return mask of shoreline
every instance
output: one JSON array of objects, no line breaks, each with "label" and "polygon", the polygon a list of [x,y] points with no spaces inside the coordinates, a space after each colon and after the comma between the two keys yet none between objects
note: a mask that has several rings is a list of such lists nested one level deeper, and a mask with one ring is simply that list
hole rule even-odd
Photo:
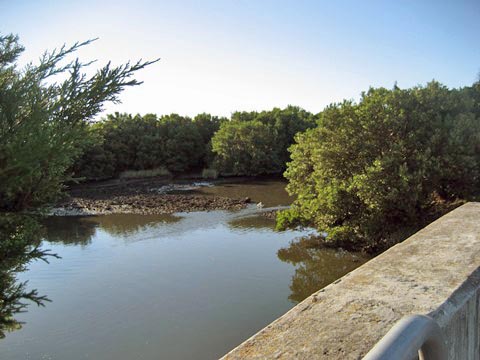
[{"label": "shoreline", "polygon": [[252,203],[249,197],[237,198],[189,194],[202,187],[209,187],[230,182],[249,181],[245,178],[223,179],[209,181],[194,179],[177,181],[163,178],[146,178],[144,179],[135,179],[83,184],[71,188],[64,199],[58,202],[49,212],[49,216],[87,216],[117,214],[169,214],[181,212],[209,211],[218,210],[240,210]]},{"label": "shoreline", "polygon": [[147,200],[141,196],[126,196],[121,198],[96,200],[74,197],[57,205],[50,210],[49,216],[87,216],[117,214],[171,214],[181,212],[210,211],[217,210],[239,210],[245,208],[250,202],[244,199],[233,199],[222,197],[209,197],[189,195],[169,194],[159,195],[151,194]]}]

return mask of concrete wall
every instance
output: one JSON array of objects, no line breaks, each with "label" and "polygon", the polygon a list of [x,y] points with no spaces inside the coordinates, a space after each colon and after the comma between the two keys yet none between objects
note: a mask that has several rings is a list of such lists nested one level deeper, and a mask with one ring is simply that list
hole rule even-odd
[{"label": "concrete wall", "polygon": [[227,354],[223,359],[359,359],[369,351],[398,320],[407,315],[416,314],[426,314],[432,316],[444,331],[448,344],[450,359],[480,359],[479,323],[480,259],[480,203],[468,203],[437,220],[402,243],[397,245],[330,285],[312,295],[287,313]]}]

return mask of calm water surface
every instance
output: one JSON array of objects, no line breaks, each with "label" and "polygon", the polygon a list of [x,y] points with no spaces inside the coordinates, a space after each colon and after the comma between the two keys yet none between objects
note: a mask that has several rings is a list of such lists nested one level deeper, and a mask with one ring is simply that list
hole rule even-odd
[{"label": "calm water surface", "polygon": [[[312,231],[274,232],[274,222],[260,216],[254,205],[247,209],[235,212],[219,211],[160,216],[156,215],[115,215],[91,217],[50,218],[47,222],[47,235],[43,245],[62,257],[47,264],[42,262],[31,263],[29,271],[20,275],[20,280],[29,280],[29,288],[35,288],[53,300],[44,307],[30,306],[27,312],[16,317],[24,323],[22,329],[8,334],[0,343],[0,359],[213,359],[219,357],[285,312],[302,299],[366,261],[362,256],[338,251],[316,250],[308,240],[294,240]],[[246,184],[228,184],[198,190],[206,195],[247,196],[268,206],[281,206],[291,202],[279,180]]]}]

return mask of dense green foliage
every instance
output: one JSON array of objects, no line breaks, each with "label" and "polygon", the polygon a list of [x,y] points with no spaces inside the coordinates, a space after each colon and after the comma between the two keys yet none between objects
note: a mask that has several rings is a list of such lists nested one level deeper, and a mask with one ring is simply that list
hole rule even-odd
[{"label": "dense green foliage", "polygon": [[212,147],[215,154],[215,168],[220,169],[221,173],[225,175],[253,175],[273,173],[278,172],[281,166],[276,151],[276,145],[273,137],[267,126],[258,121],[250,121],[244,122],[236,121],[232,121],[221,127],[212,140]]},{"label": "dense green foliage", "polygon": [[127,170],[140,170],[164,168],[173,173],[181,173],[214,167],[223,175],[253,175],[279,173],[284,170],[288,155],[288,147],[293,143],[295,134],[315,125],[313,115],[299,108],[290,106],[283,110],[279,109],[261,112],[238,112],[233,114],[231,120],[206,114],[199,114],[193,119],[175,114],[160,117],[150,114],[145,115],[113,114],[99,122],[91,125],[88,130],[92,144],[75,165],[74,169],[76,176],[88,179],[96,179],[114,177]]},{"label": "dense green foliage", "polygon": [[232,114],[231,123],[225,124],[212,140],[213,150],[216,155],[214,165],[223,175],[252,175],[278,173],[284,171],[289,158],[288,147],[293,144],[295,135],[315,125],[315,117],[310,113],[298,107],[289,106],[284,109],[275,108],[271,111],[253,112],[236,112]]},{"label": "dense green foliage", "polygon": [[403,239],[408,232],[416,229],[426,218],[437,200],[472,199],[479,193],[480,177],[480,135],[479,84],[467,88],[451,90],[436,82],[431,82],[427,86],[408,89],[372,89],[363,94],[359,103],[348,101],[327,107],[320,115],[318,127],[297,135],[295,145],[291,147],[292,159],[284,176],[289,180],[288,191],[297,197],[291,209],[282,212],[277,221],[278,228],[283,228],[305,224],[313,225],[321,232],[326,233],[326,239],[338,243],[371,245],[378,246]]},{"label": "dense green foliage", "polygon": [[17,69],[16,62],[23,50],[14,35],[0,36],[0,211],[15,211],[40,206],[54,199],[61,189],[62,185],[68,178],[67,170],[76,158],[89,143],[86,133],[86,123],[102,110],[102,104],[106,101],[118,101],[117,95],[125,87],[139,84],[136,80],[130,79],[134,72],[150,63],[142,63],[112,67],[108,64],[91,77],[87,77],[82,71],[86,65],[77,60],[65,64],[61,63],[66,57],[90,42],[76,44],[69,48],[63,47],[59,50],[44,54],[38,65],[30,64],[23,69]]},{"label": "dense green foliage", "polygon": [[174,114],[157,118],[157,115],[149,114],[142,116],[116,113],[97,123],[90,126],[90,137],[95,145],[88,149],[74,166],[76,176],[91,179],[107,178],[115,176],[126,170],[143,170],[163,167],[174,173],[181,173],[205,167],[212,158],[210,141],[212,136],[219,128],[224,119],[215,117],[208,114],[201,114],[192,119]]}]

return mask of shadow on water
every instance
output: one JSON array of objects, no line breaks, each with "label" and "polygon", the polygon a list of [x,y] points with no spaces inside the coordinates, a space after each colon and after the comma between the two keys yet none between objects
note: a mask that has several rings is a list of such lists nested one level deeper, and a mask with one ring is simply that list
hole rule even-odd
[{"label": "shadow on water", "polygon": [[128,214],[113,214],[113,215],[85,218],[84,221],[96,224],[98,226],[103,230],[112,235],[117,236],[128,236],[154,226],[164,225],[178,223],[181,219],[181,217],[168,214],[158,215]]},{"label": "shadow on water", "polygon": [[277,255],[280,260],[291,264],[295,266],[295,272],[291,279],[289,299],[293,302],[297,303],[302,301],[315,292],[331,283],[371,259],[367,255],[359,253],[353,253],[335,249],[329,249],[322,246],[320,240],[314,237],[307,237],[291,242],[289,246],[278,250]]},{"label": "shadow on water", "polygon": [[18,281],[17,274],[27,270],[27,265],[35,260],[39,260],[48,261],[48,257],[57,257],[46,250],[41,250],[40,245],[43,228],[37,218],[31,216],[5,213],[0,214],[0,292],[0,338],[4,338],[6,333],[22,328],[22,323],[16,319],[16,315],[22,312],[25,312],[29,304],[33,303],[39,306],[44,306],[45,302],[51,301],[45,296],[39,295],[36,289],[27,289],[27,282]]}]

